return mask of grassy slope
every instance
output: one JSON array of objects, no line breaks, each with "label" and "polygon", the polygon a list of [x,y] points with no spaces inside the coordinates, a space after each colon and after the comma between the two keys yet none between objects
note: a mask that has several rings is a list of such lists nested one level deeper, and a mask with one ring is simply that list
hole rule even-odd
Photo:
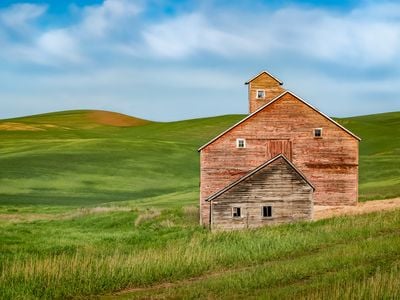
[{"label": "grassy slope", "polygon": [[337,120],[346,127],[358,134],[362,139],[360,146],[360,166],[359,175],[360,185],[359,187],[361,200],[370,199],[392,198],[400,195],[400,112],[394,112],[341,119]]},{"label": "grassy slope", "polygon": [[400,260],[399,237],[400,216],[399,211],[280,226],[240,232],[211,234],[197,225],[197,210],[179,209],[156,211],[135,210],[129,211],[78,215],[68,218],[51,221],[40,221],[1,225],[0,298],[5,299],[25,298],[50,299],[108,293],[126,288],[144,288],[168,282],[174,283],[168,290],[163,287],[124,294],[122,298],[164,299],[171,298],[212,299],[242,297],[261,297],[266,295],[278,299],[299,298],[321,293],[327,298],[345,299],[342,295],[341,290],[347,287],[350,299],[360,298],[360,291],[376,295],[368,298],[399,297]]},{"label": "grassy slope", "polygon": [[[393,212],[266,228],[248,232],[211,234],[197,225],[198,209],[192,206],[197,204],[198,187],[198,164],[197,147],[242,117],[237,115],[168,123],[153,123],[132,127],[115,127],[93,122],[87,118],[87,110],[46,115],[41,124],[57,124],[42,131],[4,131],[0,132],[0,245],[0,298],[64,298],[75,295],[102,294],[129,287],[147,287],[166,282],[176,282],[171,288],[138,291],[121,296],[128,298],[168,297],[173,298],[214,298],[243,296],[281,298],[330,298],[343,299],[343,290],[347,293],[349,299],[364,293],[365,298],[399,297],[398,285],[400,256],[399,241],[399,212]],[[399,150],[399,128],[400,112],[338,120],[363,138],[360,156],[360,193],[362,198],[389,197],[400,195],[398,180]],[[37,125],[35,117],[11,121]],[[193,277],[199,278],[194,281],[186,281]]]},{"label": "grassy slope", "polygon": [[79,112],[72,112],[71,118],[80,120],[81,128],[73,130],[62,128],[69,125],[69,122],[64,123],[65,117],[57,123],[60,127],[43,131],[28,132],[18,131],[0,131],[2,142],[0,149],[0,184],[2,188],[0,192],[0,204],[46,204],[69,205],[87,205],[115,201],[136,199],[169,193],[198,191],[198,161],[197,146],[217,132],[238,120],[241,116],[229,116],[169,123],[151,123],[147,125],[124,128],[108,126],[99,126],[86,130],[88,120],[79,115]]},{"label": "grassy slope", "polygon": [[[9,205],[24,204],[73,205],[73,206],[94,205],[107,202],[138,199],[171,193],[186,193],[195,194],[198,189],[198,156],[196,149],[202,144],[243,117],[239,115],[226,116],[167,123],[148,123],[142,126],[122,127],[107,126],[95,123],[87,117],[87,111],[70,111],[16,119],[10,121],[33,125],[42,124],[51,124],[57,126],[40,131],[0,131],[0,187],[0,203]],[[400,138],[400,112],[344,119],[338,121],[363,138],[360,148],[360,200],[395,197],[400,195]],[[196,201],[194,196],[190,201]]]}]

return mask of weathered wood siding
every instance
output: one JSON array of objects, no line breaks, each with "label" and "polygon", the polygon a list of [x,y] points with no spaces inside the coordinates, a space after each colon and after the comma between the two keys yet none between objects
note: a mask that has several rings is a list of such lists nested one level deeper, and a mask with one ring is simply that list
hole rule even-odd
[{"label": "weathered wood siding", "polygon": [[[209,225],[209,205],[205,199],[271,158],[276,154],[267,147],[273,140],[290,141],[291,149],[291,155],[285,154],[316,188],[314,195],[314,203],[320,205],[356,205],[358,196],[358,140],[318,113],[288,92],[282,97],[201,150],[200,157],[201,164],[200,189],[201,224]],[[243,149],[236,148],[236,138],[245,138],[247,147]],[[313,133],[313,128],[323,128],[323,138],[314,138]]]},{"label": "weathered wood siding", "polygon": [[[211,203],[211,230],[228,230],[248,228],[254,228],[267,225],[286,223],[302,220],[308,220],[312,219],[313,210],[312,193],[312,188],[283,158],[279,158],[270,164],[213,200]],[[266,218],[262,216],[262,206],[272,206],[272,217]],[[233,207],[241,207],[241,218],[236,218],[232,217],[232,213]]]},{"label": "weathered wood siding", "polygon": [[[282,88],[279,82],[272,77],[267,74],[263,73],[248,84],[249,108],[249,112],[251,113],[255,111],[262,106],[269,102],[276,97],[281,94],[286,90]],[[256,94],[259,89],[265,90],[266,94],[265,99],[257,99]]]}]

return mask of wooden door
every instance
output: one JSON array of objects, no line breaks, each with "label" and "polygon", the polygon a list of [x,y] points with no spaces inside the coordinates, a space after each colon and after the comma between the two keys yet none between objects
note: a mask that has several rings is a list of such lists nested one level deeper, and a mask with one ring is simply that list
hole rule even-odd
[{"label": "wooden door", "polygon": [[284,139],[270,139],[272,140],[267,140],[266,147],[266,156],[267,160],[268,160],[282,153],[283,154],[290,160],[292,159],[292,143],[290,140]]}]

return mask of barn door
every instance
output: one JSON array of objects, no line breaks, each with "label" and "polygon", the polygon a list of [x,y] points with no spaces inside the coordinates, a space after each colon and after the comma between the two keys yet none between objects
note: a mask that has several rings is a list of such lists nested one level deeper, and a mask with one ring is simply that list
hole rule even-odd
[{"label": "barn door", "polygon": [[281,153],[285,155],[289,160],[292,160],[292,143],[290,140],[284,139],[286,140],[276,139],[270,139],[272,140],[267,140],[266,147],[266,159],[270,159]]}]

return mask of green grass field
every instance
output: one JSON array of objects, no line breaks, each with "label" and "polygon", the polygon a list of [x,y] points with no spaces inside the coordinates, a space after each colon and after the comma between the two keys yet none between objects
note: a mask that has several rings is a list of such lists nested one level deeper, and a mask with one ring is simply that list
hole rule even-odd
[{"label": "green grass field", "polygon": [[[0,121],[0,299],[48,299],[105,295],[129,288],[135,290],[103,298],[222,298],[294,298],[314,299],[399,298],[400,252],[400,212],[396,211],[267,228],[245,232],[211,234],[198,225],[198,147],[243,117],[234,115],[167,123],[148,122],[131,118],[129,127],[123,122],[116,127],[101,119],[93,118],[91,111],[69,111]],[[363,139],[360,145],[360,201],[400,197],[400,112],[341,119],[337,120]]]},{"label": "green grass field", "polygon": [[[89,111],[70,111],[16,119],[0,122],[0,126],[5,123],[18,123],[36,127],[42,130],[30,131],[10,131],[0,130],[0,187],[0,204],[7,205],[23,204],[76,205],[96,205],[100,203],[141,199],[159,195],[194,192],[198,190],[198,177],[199,169],[197,148],[244,116],[235,115],[167,123],[149,123],[143,126],[122,127],[110,126],[95,123],[87,117]],[[360,145],[360,200],[390,198],[400,196],[400,113],[388,113],[376,115],[341,119],[337,120],[363,139]]]}]

